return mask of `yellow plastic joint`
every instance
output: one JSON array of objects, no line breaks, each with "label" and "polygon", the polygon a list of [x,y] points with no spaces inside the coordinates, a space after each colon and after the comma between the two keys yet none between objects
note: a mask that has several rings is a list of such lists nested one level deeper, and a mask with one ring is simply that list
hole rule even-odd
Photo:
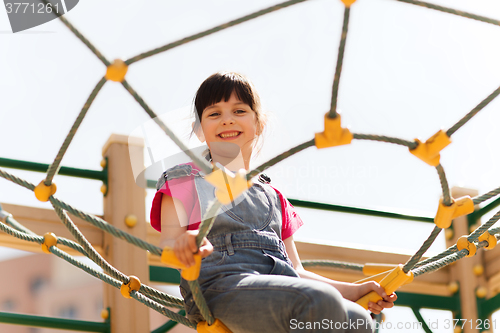
[{"label": "yellow plastic joint", "polygon": [[467,249],[469,253],[465,256],[467,257],[471,257],[475,255],[477,250],[477,247],[475,243],[471,242],[470,243],[466,236],[461,236],[457,241],[456,245],[459,252],[460,251],[464,249]]},{"label": "yellow plastic joint", "polygon": [[344,3],[345,7],[349,7],[354,3],[355,3],[356,0],[340,0]]},{"label": "yellow plastic joint", "polygon": [[252,181],[246,179],[246,169],[241,169],[235,174],[223,167],[221,168],[216,168],[213,172],[206,176],[205,175],[205,180],[212,184],[216,189],[215,195],[220,202],[225,205],[233,201],[245,191],[252,186]]},{"label": "yellow plastic joint", "polygon": [[120,289],[121,294],[126,298],[131,298],[130,292],[134,291],[138,291],[139,290],[141,286],[141,282],[138,277],[134,276],[129,276],[129,282],[126,284],[122,284],[121,288]]},{"label": "yellow plastic joint", "polygon": [[444,205],[441,198],[439,205],[437,213],[434,219],[435,224],[440,228],[444,229],[450,227],[452,220],[458,217],[466,215],[474,212],[474,204],[472,198],[469,196],[465,196],[457,199],[452,199],[452,204],[449,206]]},{"label": "yellow plastic joint", "polygon": [[339,114],[334,118],[329,118],[328,113],[326,113],[324,119],[324,131],[320,133],[315,133],[315,144],[318,149],[325,148],[342,145],[350,144],[352,140],[353,136],[351,132],[347,129],[341,127],[341,115]]},{"label": "yellow plastic joint", "polygon": [[193,281],[197,279],[199,275],[201,266],[201,259],[202,259],[200,254],[194,254],[195,263],[196,264],[188,268],[178,260],[172,248],[166,246],[162,252],[161,258],[161,262],[172,268],[179,269],[181,270],[181,275],[185,280],[189,281]]},{"label": "yellow plastic joint", "polygon": [[117,82],[123,82],[123,81],[128,70],[128,66],[123,60],[119,59],[115,59],[112,64],[110,64],[107,68],[107,70],[105,75],[105,79]]},{"label": "yellow plastic joint", "polygon": [[232,333],[219,319],[215,319],[215,322],[211,325],[207,325],[209,324],[205,321],[200,321],[197,325],[197,332],[202,333]]},{"label": "yellow plastic joint", "polygon": [[49,186],[48,186],[44,184],[44,180],[43,180],[35,187],[34,192],[36,197],[39,201],[46,202],[50,199],[48,198],[57,192],[57,188],[56,184],[53,183]]},{"label": "yellow plastic joint", "polygon": [[478,239],[479,242],[483,241],[487,241],[488,243],[488,245],[483,249],[489,250],[493,249],[496,245],[497,244],[497,240],[496,236],[491,234],[487,231],[485,231]]},{"label": "yellow plastic joint", "polygon": [[410,148],[410,153],[411,153],[426,163],[432,166],[437,166],[440,162],[440,153],[442,149],[443,149],[451,143],[451,140],[443,130],[440,130],[426,141],[427,142],[423,143],[419,139],[415,139],[418,145],[415,149],[411,150]]},{"label": "yellow plastic joint", "polygon": [[393,264],[382,264],[370,263],[366,263],[363,267],[363,274],[366,276],[370,276],[374,275],[394,269],[397,265]]},{"label": "yellow plastic joint", "polygon": [[48,233],[44,234],[44,241],[41,245],[42,247],[42,251],[48,254],[51,254],[50,249],[51,246],[55,246],[57,243],[57,236],[53,233]]},{"label": "yellow plastic joint", "polygon": [[[401,285],[409,283],[413,280],[413,274],[411,271],[407,273],[403,273],[403,266],[404,265],[400,264],[396,267],[380,281],[380,285],[382,286],[388,295],[389,295],[396,291]],[[362,306],[366,309],[368,309],[368,303],[371,302],[376,303],[383,298],[374,291],[373,291],[362,297],[356,302]]]}]

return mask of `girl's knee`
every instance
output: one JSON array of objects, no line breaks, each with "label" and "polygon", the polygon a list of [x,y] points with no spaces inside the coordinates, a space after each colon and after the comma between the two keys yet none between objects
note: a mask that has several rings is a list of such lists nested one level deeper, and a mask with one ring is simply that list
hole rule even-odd
[{"label": "girl's knee", "polygon": [[345,332],[368,333],[373,333],[373,321],[371,317],[367,311],[356,303],[346,300],[346,306],[350,325],[350,329]]},{"label": "girl's knee", "polygon": [[307,301],[307,307],[302,309],[303,311],[311,321],[326,321],[335,323],[336,322],[344,322],[348,319],[347,310],[344,305],[345,300],[337,289],[329,285],[319,282],[315,283],[310,283],[310,285],[302,289],[303,296]]}]

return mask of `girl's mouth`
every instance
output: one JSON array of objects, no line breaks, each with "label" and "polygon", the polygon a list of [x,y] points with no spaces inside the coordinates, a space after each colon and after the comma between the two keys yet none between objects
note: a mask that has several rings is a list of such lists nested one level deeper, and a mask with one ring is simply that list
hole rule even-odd
[{"label": "girl's mouth", "polygon": [[230,132],[224,132],[219,134],[218,136],[223,139],[232,139],[237,137],[243,132],[236,131],[232,131]]}]

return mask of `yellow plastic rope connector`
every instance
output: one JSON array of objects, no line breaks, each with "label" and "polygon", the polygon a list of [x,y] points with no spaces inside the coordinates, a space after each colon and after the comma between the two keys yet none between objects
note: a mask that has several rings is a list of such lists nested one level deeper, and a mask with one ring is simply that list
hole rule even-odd
[{"label": "yellow plastic rope connector", "polygon": [[347,129],[341,127],[341,115],[338,113],[336,117],[332,119],[328,117],[328,113],[326,113],[324,119],[324,132],[319,133],[315,133],[315,144],[318,149],[348,144],[350,144],[353,138],[352,133]]},{"label": "yellow plastic rope connector", "polygon": [[123,60],[119,59],[115,59],[112,64],[107,67],[107,70],[105,75],[105,79],[117,82],[123,82],[123,81],[128,70],[128,66],[127,65]]},{"label": "yellow plastic rope connector", "polygon": [[212,184],[216,189],[215,195],[220,202],[225,205],[233,201],[245,191],[252,186],[252,181],[246,179],[246,171],[243,169],[241,169],[235,174],[223,167],[221,168],[216,168],[213,172],[206,176],[205,175],[205,180]]},{"label": "yellow plastic rope connector", "polygon": [[370,276],[374,275],[394,269],[397,265],[393,264],[386,264],[370,263],[366,263],[363,267],[362,273],[366,276]]},{"label": "yellow plastic rope connector", "polygon": [[197,332],[202,333],[232,333],[219,319],[215,319],[215,322],[211,325],[207,325],[209,324],[205,321],[200,321],[197,325]]},{"label": "yellow plastic rope connector", "polygon": [[36,197],[39,201],[46,202],[50,199],[48,198],[57,192],[57,188],[56,184],[53,183],[49,186],[48,186],[44,184],[44,180],[43,180],[35,187],[34,192]]},{"label": "yellow plastic rope connector", "polygon": [[44,252],[48,254],[51,254],[50,249],[51,246],[55,246],[57,243],[57,236],[53,233],[48,233],[44,234],[44,243],[41,244],[42,250]]},{"label": "yellow plastic rope connector", "polygon": [[470,196],[466,196],[456,199],[452,199],[452,204],[449,206],[444,205],[441,198],[437,213],[434,219],[435,224],[440,228],[447,228],[451,226],[452,220],[458,217],[466,215],[474,212],[474,205],[473,201]]},{"label": "yellow plastic rope connector", "polygon": [[457,241],[456,245],[459,252],[460,251],[464,249],[467,249],[469,253],[465,256],[467,257],[471,257],[475,255],[477,250],[477,247],[475,243],[471,242],[470,243],[466,236],[461,236]]},{"label": "yellow plastic rope connector", "polygon": [[194,254],[195,263],[196,264],[188,268],[178,260],[172,248],[166,246],[162,252],[161,258],[161,262],[172,268],[181,269],[181,275],[185,280],[189,281],[193,281],[197,279],[199,275],[201,266],[201,259],[202,259],[200,254]]},{"label": "yellow plastic rope connector", "polygon": [[422,160],[426,163],[432,166],[437,166],[440,162],[440,151],[450,144],[451,140],[443,130],[440,130],[426,141],[427,142],[423,143],[419,139],[415,139],[418,145],[415,149],[411,150],[410,148],[410,153],[411,153]]},{"label": "yellow plastic rope connector", "polygon": [[374,281],[378,283],[380,283],[381,280],[393,270],[389,270],[370,276],[354,282],[355,284],[359,284],[370,281]]},{"label": "yellow plastic rope connector", "polygon": [[496,245],[497,244],[497,240],[496,236],[491,234],[487,231],[485,231],[478,239],[479,242],[483,241],[487,241],[488,242],[488,246],[484,247],[484,249],[489,250],[493,249]]},{"label": "yellow plastic rope connector", "polygon": [[134,291],[138,291],[139,290],[141,286],[141,282],[138,277],[134,276],[129,276],[129,283],[125,284],[122,284],[121,288],[120,289],[121,294],[126,298],[131,298],[130,292]]},{"label": "yellow plastic rope connector", "polygon": [[[403,266],[404,265],[400,264],[396,267],[387,275],[380,281],[380,284],[384,289],[388,295],[389,295],[396,291],[401,285],[409,283],[413,280],[413,274],[411,271],[405,274],[403,271]],[[376,303],[383,298],[374,291],[373,291],[362,297],[356,302],[362,306],[366,309],[368,309],[368,303],[371,302]]]},{"label": "yellow plastic rope connector", "polygon": [[344,3],[345,7],[349,7],[354,3],[355,3],[356,0],[340,0]]}]

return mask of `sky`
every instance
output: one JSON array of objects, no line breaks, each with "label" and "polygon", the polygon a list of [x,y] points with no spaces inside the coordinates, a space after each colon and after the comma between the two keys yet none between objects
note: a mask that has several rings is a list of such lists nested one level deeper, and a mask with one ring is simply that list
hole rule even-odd
[{"label": "sky", "polygon": [[[500,44],[500,27],[391,0],[358,0],[352,7],[338,101],[343,124],[355,133],[387,135],[408,140],[418,138],[425,140],[440,129],[448,129],[500,85]],[[344,7],[340,1],[311,0],[261,17],[130,65],[127,81],[185,142],[195,147],[201,143],[189,139],[191,104],[198,85],[207,77],[218,70],[233,70],[247,75],[256,86],[269,119],[263,150],[254,162],[255,166],[292,147],[313,138],[314,133],[322,131],[323,114],[329,109]],[[0,12],[0,157],[50,164],[92,89],[105,73],[105,66],[58,20],[13,35],[5,11]],[[274,186],[290,198],[390,211],[431,217],[435,215],[441,190],[436,170],[411,155],[403,146],[356,140],[347,146],[318,150],[313,146],[267,170]],[[64,16],[109,59],[127,58],[269,6],[279,1],[145,1],[85,0]],[[101,148],[112,133],[144,137],[154,157],[144,159],[145,166],[179,152],[169,139],[151,125],[151,120],[120,84],[108,82],[99,93],[63,159],[62,166],[100,170]],[[413,254],[427,237],[434,226],[422,223],[319,212],[297,208],[306,225],[296,234],[296,239],[321,243]],[[441,160],[450,185],[475,189],[481,194],[500,186],[499,161],[500,125],[499,101],[495,100],[452,136],[452,144],[442,151]],[[56,176],[57,197],[90,213],[102,214],[101,182]],[[38,202],[30,191],[0,179],[0,202],[50,208],[50,204]],[[500,4],[493,0],[461,0],[452,2],[453,8],[500,20]],[[14,170],[7,171],[37,184],[43,179],[43,174]],[[433,255],[445,249],[444,239],[440,237],[428,252]],[[0,247],[0,258],[9,258],[19,253]],[[148,190],[147,207],[148,212],[155,191]],[[431,1],[444,6],[452,5],[445,1]]]}]

